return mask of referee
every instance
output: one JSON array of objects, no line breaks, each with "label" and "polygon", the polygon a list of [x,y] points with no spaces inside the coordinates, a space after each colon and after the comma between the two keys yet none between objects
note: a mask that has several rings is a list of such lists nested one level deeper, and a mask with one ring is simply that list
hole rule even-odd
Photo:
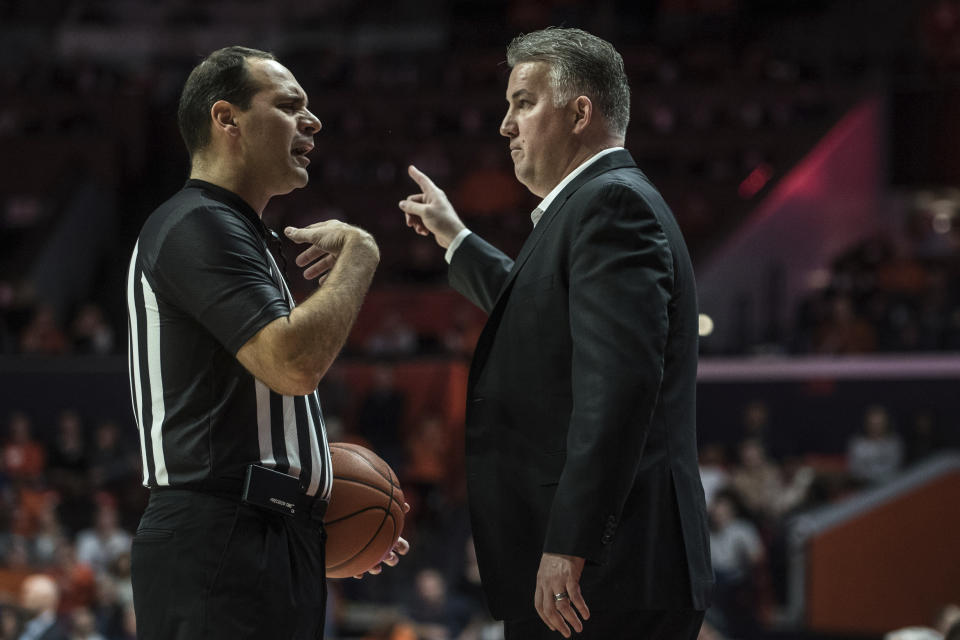
[{"label": "referee", "polygon": [[[292,74],[270,54],[239,46],[214,51],[192,71],[183,89],[178,114],[180,130],[191,157],[191,175],[185,186],[148,217],[133,251],[127,279],[131,395],[140,435],[145,484],[152,493],[134,540],[132,558],[134,599],[139,639],[322,638],[326,594],[323,517],[332,482],[329,450],[316,387],[346,340],[379,261],[379,249],[369,233],[334,220],[285,231],[292,241],[309,245],[295,260],[308,279],[318,278],[322,286],[297,307],[270,250],[271,234],[260,218],[270,198],[307,185],[308,154],[322,123],[307,109],[307,96]],[[409,546],[402,540],[384,562],[393,566]]]}]

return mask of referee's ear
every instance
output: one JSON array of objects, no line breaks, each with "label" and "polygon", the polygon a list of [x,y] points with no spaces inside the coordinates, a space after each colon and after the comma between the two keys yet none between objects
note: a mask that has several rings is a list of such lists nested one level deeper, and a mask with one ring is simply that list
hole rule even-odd
[{"label": "referee's ear", "polygon": [[232,137],[239,134],[239,128],[236,122],[236,106],[225,100],[217,100],[211,107],[211,117],[214,129]]}]

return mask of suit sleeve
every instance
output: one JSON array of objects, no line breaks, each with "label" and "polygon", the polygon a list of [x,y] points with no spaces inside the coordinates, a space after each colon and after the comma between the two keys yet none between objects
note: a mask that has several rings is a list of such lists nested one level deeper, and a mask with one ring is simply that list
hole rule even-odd
[{"label": "suit sleeve", "polygon": [[489,314],[505,281],[513,266],[514,261],[473,232],[466,237],[453,255],[449,270],[449,281],[452,287],[484,311]]},{"label": "suit sleeve", "polygon": [[567,442],[567,457],[552,506],[544,548],[546,552],[580,556],[594,562],[604,562],[612,536],[637,473],[647,433],[656,406],[663,375],[668,328],[668,307],[673,284],[672,254],[663,228],[641,195],[623,185],[608,185],[585,211],[572,244],[570,261],[569,312],[572,343],[572,381],[573,404]]},{"label": "suit sleeve", "polygon": [[233,355],[262,328],[277,318],[289,315],[290,310],[283,293],[273,279],[263,248],[234,213],[215,209],[198,209],[183,217],[166,234],[155,264],[149,274],[155,282],[158,293],[204,326]]}]

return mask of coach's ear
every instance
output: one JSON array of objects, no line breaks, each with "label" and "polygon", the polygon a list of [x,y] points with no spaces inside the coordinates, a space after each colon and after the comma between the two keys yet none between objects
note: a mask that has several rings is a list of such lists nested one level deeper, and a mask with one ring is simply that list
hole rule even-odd
[{"label": "coach's ear", "polygon": [[592,121],[593,115],[593,107],[592,102],[589,97],[582,95],[576,98],[569,103],[573,121],[573,133],[578,134],[583,133]]},{"label": "coach's ear", "polygon": [[214,130],[219,131],[228,136],[233,137],[239,135],[239,128],[236,121],[236,106],[225,100],[219,100],[211,106],[211,117]]}]

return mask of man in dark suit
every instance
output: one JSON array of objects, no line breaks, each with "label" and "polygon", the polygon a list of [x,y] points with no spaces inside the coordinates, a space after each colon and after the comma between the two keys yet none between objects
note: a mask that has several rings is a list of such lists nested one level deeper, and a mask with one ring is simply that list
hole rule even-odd
[{"label": "man in dark suit", "polygon": [[43,574],[34,574],[27,577],[21,586],[21,605],[24,612],[28,617],[18,640],[68,640],[68,634],[61,626],[57,618],[57,610],[59,602],[59,590],[53,579]]},{"label": "man in dark suit", "polygon": [[698,319],[693,271],[681,232],[668,206],[622,147],[629,115],[629,91],[621,57],[610,44],[579,29],[548,29],[516,38],[506,52],[511,71],[506,94],[508,109],[499,131],[508,139],[517,179],[543,200],[532,215],[534,228],[515,261],[467,230],[440,189],[412,166],[409,173],[423,191],[400,202],[407,224],[447,249],[451,285],[490,314],[475,351],[468,385],[466,443],[470,510],[482,581],[492,614],[504,620],[507,640],[534,640],[579,632],[583,638],[602,640],[696,638],[708,602],[712,581],[704,499],[697,468],[695,419]]}]

